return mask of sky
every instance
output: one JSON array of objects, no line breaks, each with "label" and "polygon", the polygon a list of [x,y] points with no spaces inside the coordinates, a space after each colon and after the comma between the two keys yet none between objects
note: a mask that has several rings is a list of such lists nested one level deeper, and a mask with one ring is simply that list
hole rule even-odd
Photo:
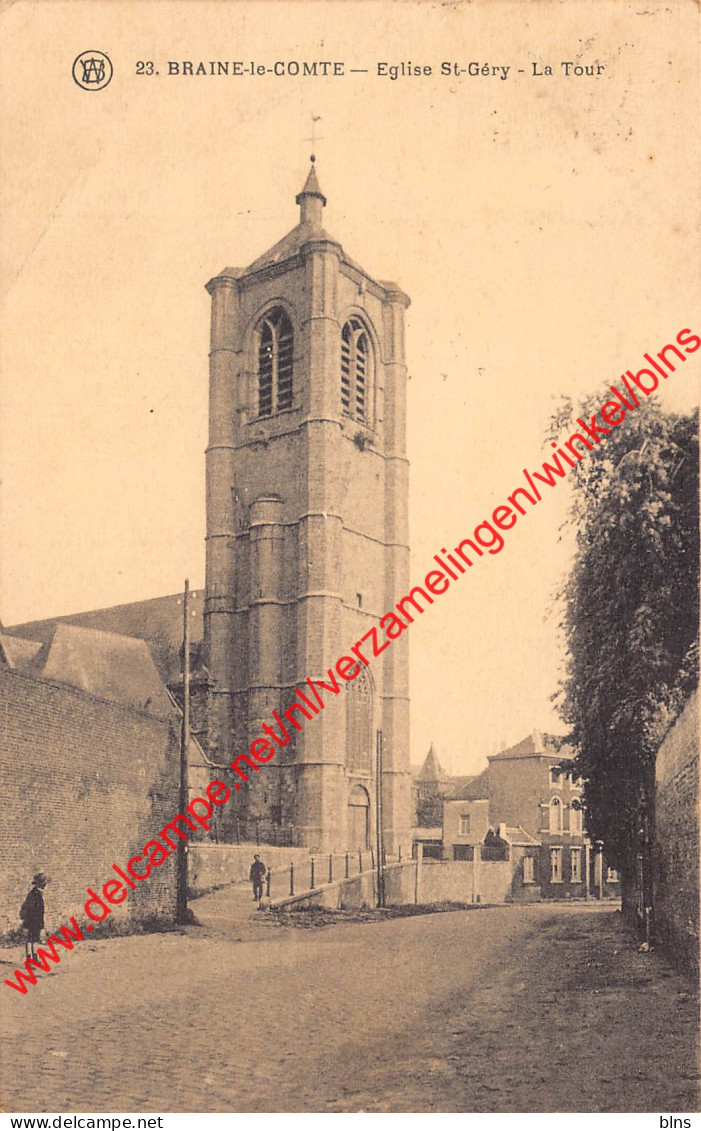
[{"label": "sky", "polygon": [[[209,310],[204,283],[226,265],[246,266],[297,224],[295,198],[308,172],[312,115],[317,116],[317,172],[327,200],[324,226],[375,278],[396,280],[412,299],[408,320],[411,579],[421,581],[435,552],[468,536],[544,457],[544,429],[561,396],[580,397],[642,362],[694,322],[699,295],[695,186],[698,182],[696,21],[692,5],[571,4],[308,3],[18,3],[0,8],[3,119],[1,368],[2,546],[0,617],[7,624],[143,599],[203,585]],[[535,730],[565,731],[552,706],[564,658],[555,597],[570,562],[571,542],[559,532],[567,511],[567,487],[559,487],[507,535],[503,553],[483,560],[411,629],[412,762],[421,762],[431,741],[449,772],[478,772],[487,755]],[[168,60],[310,61],[343,60],[343,77],[168,76]],[[115,77],[104,91],[83,91],[71,80],[71,63],[82,50],[95,47],[109,53]],[[662,401],[678,411],[697,403],[699,363],[694,359],[667,384]],[[441,74],[441,63],[511,68],[507,75]],[[376,72],[380,62],[434,70],[393,80]],[[564,76],[563,60],[604,68],[597,76]],[[136,62],[152,60],[157,74],[136,76]],[[26,58],[42,59],[27,83]]]}]

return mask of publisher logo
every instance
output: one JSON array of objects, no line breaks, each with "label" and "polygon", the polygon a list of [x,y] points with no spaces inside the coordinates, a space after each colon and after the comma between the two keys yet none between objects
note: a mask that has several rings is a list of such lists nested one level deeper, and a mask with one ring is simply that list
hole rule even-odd
[{"label": "publisher logo", "polygon": [[87,50],[78,55],[73,64],[72,71],[73,78],[77,85],[85,90],[92,91],[104,89],[112,79],[113,71],[112,63],[106,54],[97,50]]}]

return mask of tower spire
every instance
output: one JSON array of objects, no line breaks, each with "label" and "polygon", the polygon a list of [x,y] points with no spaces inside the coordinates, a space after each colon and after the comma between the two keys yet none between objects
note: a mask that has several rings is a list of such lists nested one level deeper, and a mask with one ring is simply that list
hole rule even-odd
[{"label": "tower spire", "polygon": [[315,165],[316,157],[312,153],[310,169],[303,190],[296,196],[296,202],[300,207],[300,222],[304,225],[321,228],[322,224],[322,208],[328,203],[319,186]]}]

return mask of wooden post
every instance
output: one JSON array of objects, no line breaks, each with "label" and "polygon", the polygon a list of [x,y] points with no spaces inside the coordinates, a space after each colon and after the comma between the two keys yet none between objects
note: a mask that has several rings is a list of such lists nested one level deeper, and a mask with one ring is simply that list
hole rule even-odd
[{"label": "wooden post", "polygon": [[329,859],[328,882],[332,884],[333,878],[333,854],[329,854]]},{"label": "wooden post", "polygon": [[362,867],[362,850],[359,849],[358,853],[359,863],[359,874],[362,873],[363,868]]},{"label": "wooden post", "polygon": [[[181,813],[186,812],[189,801],[188,763],[190,733],[190,636],[189,613],[189,582],[186,578],[184,586],[183,607],[183,710],[181,734],[180,764],[179,807]],[[188,872],[186,846],[186,841],[179,839],[177,848],[176,919],[179,924],[186,923],[188,918],[188,907],[187,894]]]},{"label": "wooden post", "polygon": [[266,875],[266,897],[270,899],[271,875],[271,871],[269,868]]},{"label": "wooden post", "polygon": [[402,861],[402,849],[401,845],[399,845],[398,850],[398,861],[401,865]]},{"label": "wooden post", "polygon": [[417,853],[416,858],[415,880],[414,891],[414,903],[418,905],[420,890],[420,874],[423,858],[423,844],[418,841],[416,848]]},{"label": "wooden post", "polygon": [[315,886],[315,862],[312,856],[310,864],[310,889],[313,890]]},{"label": "wooden post", "polygon": [[377,875],[377,906],[381,908],[385,907],[385,893],[384,870],[385,861],[384,854],[383,805],[383,732],[379,729],[376,736],[376,842],[377,848],[376,853]]},{"label": "wooden post", "polygon": [[584,844],[584,897],[586,901],[590,901],[590,845],[588,841]]},{"label": "wooden post", "polygon": [[294,896],[294,865],[291,861],[290,868],[290,896]]},{"label": "wooden post", "polygon": [[475,904],[480,902],[479,877],[479,866],[481,854],[481,846],[475,843],[473,850],[473,875],[472,885],[473,887],[472,900]]},{"label": "wooden post", "polygon": [[349,854],[347,851],[345,854],[345,878],[349,878]]},{"label": "wooden post", "polygon": [[595,880],[597,892],[597,898],[602,901],[603,897],[603,846],[601,842],[597,842],[595,848]]}]

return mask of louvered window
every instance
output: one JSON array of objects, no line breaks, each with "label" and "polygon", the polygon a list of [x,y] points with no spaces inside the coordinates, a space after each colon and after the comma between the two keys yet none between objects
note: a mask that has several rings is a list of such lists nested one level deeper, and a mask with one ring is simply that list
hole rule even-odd
[{"label": "louvered window", "polygon": [[277,412],[291,407],[293,402],[293,352],[294,342],[292,325],[286,313],[280,308],[276,308],[267,315],[261,324],[259,331],[258,362],[258,408],[259,416],[269,416]]},{"label": "louvered window", "polygon": [[343,326],[341,342],[341,401],[343,413],[363,422],[367,422],[369,414],[369,397],[371,356],[368,333],[358,318],[352,318]]}]

